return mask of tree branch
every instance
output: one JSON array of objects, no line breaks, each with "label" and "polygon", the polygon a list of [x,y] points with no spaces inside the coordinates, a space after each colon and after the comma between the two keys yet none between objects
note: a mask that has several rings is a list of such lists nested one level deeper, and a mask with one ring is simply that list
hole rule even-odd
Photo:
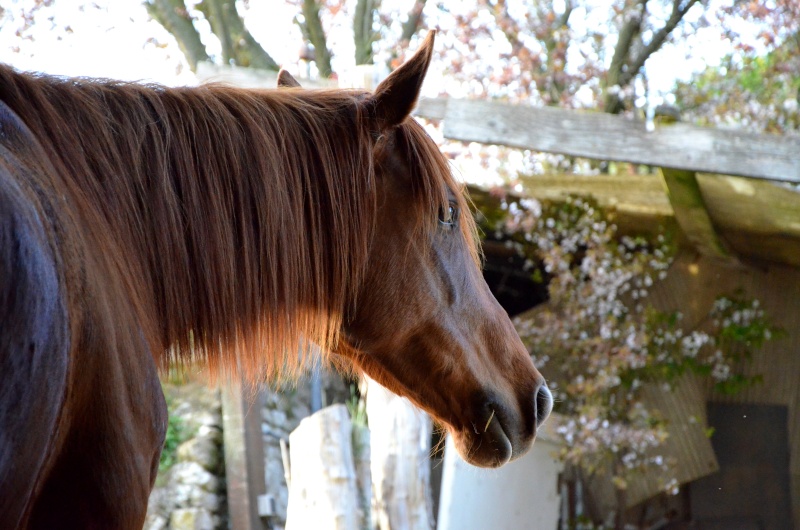
[{"label": "tree branch", "polygon": [[426,0],[415,0],[414,4],[409,12],[407,21],[403,24],[401,37],[400,40],[402,44],[409,41],[421,26],[422,16],[426,2]]},{"label": "tree branch", "polygon": [[640,32],[647,0],[639,0],[638,4],[631,9],[630,15],[626,14],[627,18],[619,32],[618,39],[612,60],[607,72],[604,93],[604,112],[615,114],[622,110],[620,97],[617,90],[611,90],[612,87],[622,87],[623,69],[627,63],[634,40]]},{"label": "tree branch", "polygon": [[222,10],[229,32],[235,52],[235,61],[237,65],[265,70],[279,71],[280,67],[276,62],[255,39],[246,27],[243,19],[239,14],[234,0],[227,0],[222,2]]},{"label": "tree branch", "polygon": [[204,0],[197,6],[208,19],[214,33],[220,40],[222,45],[223,61],[227,64],[233,63],[240,66],[268,70],[279,71],[279,66],[255,39],[246,27],[243,19],[237,11],[234,0]]},{"label": "tree branch", "polygon": [[144,4],[150,16],[174,36],[192,71],[196,71],[197,63],[203,61],[208,61],[209,57],[197,31],[194,27],[190,16],[182,0],[146,0]]},{"label": "tree branch", "polygon": [[568,39],[569,19],[574,9],[573,0],[566,0],[564,11],[561,16],[555,19],[550,29],[548,38],[544,41],[547,52],[547,70],[550,74],[548,88],[549,105],[555,105],[559,104],[562,95],[566,87],[563,77],[559,74],[565,70],[566,66],[568,43]]},{"label": "tree branch", "polygon": [[305,21],[303,29],[309,41],[314,47],[315,60],[320,76],[326,78],[330,77],[332,73],[330,52],[327,48],[326,39],[319,15],[319,7],[316,0],[303,0],[302,10]]},{"label": "tree branch", "polygon": [[673,0],[673,9],[669,19],[661,29],[655,33],[650,41],[630,63],[628,69],[620,77],[620,84],[628,84],[639,72],[644,65],[647,59],[661,47],[671,33],[677,26],[690,9],[699,1],[697,0],[687,0],[685,4],[681,6],[682,0]]},{"label": "tree branch", "polygon": [[373,29],[373,25],[376,8],[377,0],[358,0],[354,15],[354,29],[355,59],[357,65],[373,63],[373,50],[372,46],[375,39],[375,33]]},{"label": "tree branch", "polygon": [[569,23],[569,19],[574,10],[574,5],[573,0],[566,0],[565,5],[565,9],[557,25],[559,27],[568,27]]},{"label": "tree branch", "polygon": [[223,6],[226,0],[203,0],[196,7],[202,12],[209,23],[213,32],[218,38],[221,44],[223,64],[229,64],[234,61],[235,53],[230,30],[228,27]]}]

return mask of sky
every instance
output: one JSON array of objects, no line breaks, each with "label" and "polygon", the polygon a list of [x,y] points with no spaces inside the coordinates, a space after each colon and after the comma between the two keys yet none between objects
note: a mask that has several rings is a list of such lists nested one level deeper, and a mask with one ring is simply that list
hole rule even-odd
[{"label": "sky", "polygon": [[[21,20],[9,18],[21,7],[32,4],[34,0],[0,0],[0,6],[7,9],[0,28],[0,60],[19,69],[66,76],[104,77],[132,81],[150,81],[172,86],[197,84],[197,78],[189,69],[174,39],[157,22],[150,20],[141,0],[58,0],[37,12],[36,23],[21,37],[16,32]],[[704,52],[687,61],[687,49],[680,46],[664,48],[647,63],[651,99],[641,103],[653,108],[662,102],[660,94],[670,92],[677,78],[687,80],[691,73],[718,62],[729,46],[719,40],[719,32],[711,28],[692,35],[690,45]],[[298,73],[297,59],[302,40],[299,28],[293,21],[298,9],[283,0],[250,0],[247,18],[248,28],[276,61],[294,73]],[[353,48],[351,23],[348,19],[338,21],[327,35],[329,46],[334,52],[334,70],[341,71],[352,64]],[[433,64],[426,80],[422,95],[435,96],[444,91],[452,97],[464,97],[466,92],[462,85],[449,82],[441,64]],[[505,177],[498,171],[483,171],[463,161],[466,166],[457,168],[462,175],[483,174],[484,184],[500,184]],[[438,11],[427,20],[445,31],[454,18],[448,12]],[[383,0],[382,8],[400,13],[406,12],[410,0]],[[523,168],[523,153],[514,152],[506,156],[518,161],[504,164],[515,169],[509,175]],[[502,45],[489,43],[485,52],[485,61],[503,52]],[[576,29],[598,23],[585,15],[572,18]],[[203,20],[199,29],[202,37],[211,35]],[[208,42],[212,55],[219,45],[213,37]],[[709,0],[713,6],[730,0]],[[431,130],[433,137],[441,142],[440,133]],[[606,0],[587,0],[590,4]]]},{"label": "sky", "polygon": [[[175,41],[159,24],[151,20],[141,0],[56,0],[53,5],[38,12],[35,24],[28,33],[32,38],[20,38],[15,32],[20,20],[11,20],[0,27],[0,60],[21,70],[46,72],[52,74],[70,76],[106,77],[115,79],[153,81],[169,85],[190,85],[196,83],[195,75],[189,70]],[[259,21],[252,30],[258,40],[268,43],[269,52],[280,64],[295,62],[300,44],[299,28],[292,22],[296,10],[282,1],[253,1],[251,7],[249,17]],[[16,6],[32,3],[27,0],[3,0],[0,4],[12,14]],[[210,47],[214,46],[214,39],[209,39]]]},{"label": "sky", "polygon": [[[157,23],[149,19],[141,0],[58,0],[37,14],[37,22],[28,33],[31,38],[20,39],[14,32],[20,21],[6,20],[0,29],[0,60],[21,69],[73,76],[106,77],[127,80],[148,80],[170,85],[194,84],[195,76],[187,69],[174,39]],[[251,31],[278,63],[295,67],[301,42],[299,28],[292,22],[297,9],[281,0],[252,0],[247,20]],[[659,66],[648,70],[650,86],[656,93],[670,91],[677,77],[684,78],[709,64],[716,64],[727,48],[713,29],[706,29],[692,36],[694,48],[703,50],[703,54],[687,61],[685,49],[674,47],[662,49],[650,63]],[[335,51],[334,60],[347,62],[344,58],[352,57],[352,39],[349,28],[339,28],[329,35],[329,46]],[[5,0],[0,3],[12,14],[19,5],[31,4],[31,0]],[[592,20],[574,16],[572,24],[594,24]],[[487,58],[502,51],[498,48],[486,50]],[[387,0],[383,3],[402,4],[402,0]],[[438,19],[437,24],[446,24],[446,19]],[[64,32],[63,27],[69,27],[72,32]],[[339,64],[339,69],[351,65]],[[723,0],[711,0],[716,4]]]}]

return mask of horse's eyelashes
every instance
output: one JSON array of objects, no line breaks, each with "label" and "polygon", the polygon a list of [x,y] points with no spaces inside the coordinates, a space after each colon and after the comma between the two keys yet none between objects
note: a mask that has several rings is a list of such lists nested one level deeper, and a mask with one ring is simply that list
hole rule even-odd
[{"label": "horse's eyelashes", "polygon": [[446,209],[440,209],[439,216],[439,220],[440,224],[450,227],[454,225],[457,221],[459,213],[459,209],[457,205],[451,202]]}]

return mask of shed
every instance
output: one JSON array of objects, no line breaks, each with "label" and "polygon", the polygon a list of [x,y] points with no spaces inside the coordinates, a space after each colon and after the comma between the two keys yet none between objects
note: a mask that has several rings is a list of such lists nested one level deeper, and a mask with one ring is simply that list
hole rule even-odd
[{"label": "shed", "polygon": [[[753,522],[763,528],[800,527],[800,192],[791,186],[736,177],[698,173],[696,180],[700,200],[695,200],[691,224],[686,225],[687,209],[671,200],[664,174],[611,176],[532,176],[522,179],[524,196],[559,202],[570,195],[591,196],[601,204],[614,210],[621,232],[655,232],[667,223],[682,228],[681,248],[667,278],[652,290],[650,300],[658,309],[682,311],[687,327],[693,327],[708,311],[717,296],[741,289],[749,296],[759,299],[775,324],[786,330],[786,336],[766,344],[743,369],[747,375],[763,375],[764,382],[731,397],[713,393],[710,382],[691,376],[684,377],[673,393],[654,387],[646,388],[646,399],[652,407],[660,410],[670,422],[666,453],[677,458],[679,482],[686,484],[692,516],[701,528],[722,528],[729,521]],[[659,493],[658,477],[647,477],[630,487],[627,500],[630,508]],[[609,483],[598,479],[589,492],[600,510],[613,507],[614,495]],[[758,444],[748,438],[754,430],[763,431]],[[473,193],[479,205],[487,194],[476,188]],[[708,423],[717,430],[710,440],[705,434]],[[779,484],[774,488],[765,487],[769,483]]]}]

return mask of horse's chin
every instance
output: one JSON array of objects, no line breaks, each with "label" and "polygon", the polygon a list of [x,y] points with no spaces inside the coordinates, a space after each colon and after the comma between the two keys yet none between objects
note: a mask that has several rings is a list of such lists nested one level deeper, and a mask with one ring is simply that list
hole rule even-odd
[{"label": "horse's chin", "polygon": [[496,468],[500,467],[524,454],[533,443],[533,439],[523,447],[514,447],[500,421],[492,421],[484,428],[474,428],[470,430],[458,430],[450,429],[454,444],[460,456],[468,463],[475,466],[486,468]]}]

